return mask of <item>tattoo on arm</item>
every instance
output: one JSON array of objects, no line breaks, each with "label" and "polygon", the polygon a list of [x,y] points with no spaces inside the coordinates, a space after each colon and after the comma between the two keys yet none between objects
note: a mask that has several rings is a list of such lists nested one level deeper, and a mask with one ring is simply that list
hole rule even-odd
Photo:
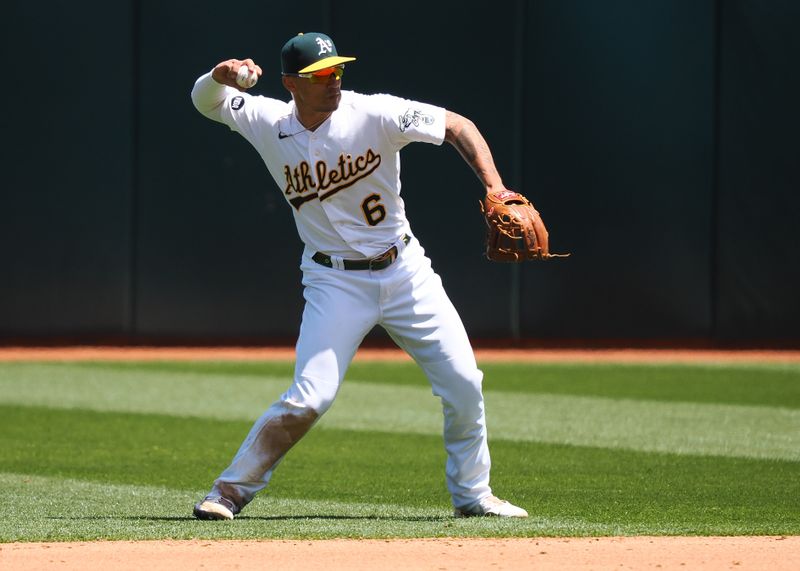
[{"label": "tattoo on arm", "polygon": [[501,179],[495,166],[491,152],[485,140],[472,121],[454,113],[447,111],[445,140],[455,147],[464,160],[472,169],[487,189],[498,185],[502,187]]}]

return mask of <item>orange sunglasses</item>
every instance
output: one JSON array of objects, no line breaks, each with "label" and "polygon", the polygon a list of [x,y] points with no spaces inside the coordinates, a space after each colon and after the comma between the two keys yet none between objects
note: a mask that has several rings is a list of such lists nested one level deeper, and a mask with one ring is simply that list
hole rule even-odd
[{"label": "orange sunglasses", "polygon": [[335,76],[335,80],[340,80],[344,73],[344,65],[328,68],[310,73],[284,73],[283,75],[295,77],[308,78],[312,84],[327,83],[332,75]]}]

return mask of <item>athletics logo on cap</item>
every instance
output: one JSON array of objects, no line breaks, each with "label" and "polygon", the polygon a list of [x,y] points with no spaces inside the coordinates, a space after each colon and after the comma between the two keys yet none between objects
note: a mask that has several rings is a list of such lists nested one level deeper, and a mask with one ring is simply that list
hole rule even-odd
[{"label": "athletics logo on cap", "polygon": [[318,55],[321,55],[325,53],[332,53],[333,49],[333,44],[330,39],[326,40],[320,37],[316,37],[316,41],[320,48]]},{"label": "athletics logo on cap", "polygon": [[336,48],[331,38],[324,34],[316,32],[310,32],[303,34],[299,34],[286,42],[281,51],[281,67],[283,75],[293,75],[311,73],[352,61],[357,58],[338,55]]}]

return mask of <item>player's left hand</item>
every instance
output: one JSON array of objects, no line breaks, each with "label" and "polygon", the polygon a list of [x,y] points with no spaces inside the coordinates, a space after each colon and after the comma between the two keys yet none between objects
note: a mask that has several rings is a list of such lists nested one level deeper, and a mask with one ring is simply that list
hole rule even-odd
[{"label": "player's left hand", "polygon": [[480,205],[487,227],[486,255],[489,260],[504,262],[521,262],[527,260],[546,260],[556,257],[566,257],[570,254],[554,254],[549,252],[549,234],[539,213],[525,196],[507,189],[487,192],[486,198]]}]

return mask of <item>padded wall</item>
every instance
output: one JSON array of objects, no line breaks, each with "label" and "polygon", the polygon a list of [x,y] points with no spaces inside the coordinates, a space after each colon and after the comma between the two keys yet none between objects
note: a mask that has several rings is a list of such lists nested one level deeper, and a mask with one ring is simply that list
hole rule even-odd
[{"label": "padded wall", "polygon": [[327,20],[327,2],[315,1],[293,4],[254,3],[247,6],[253,27],[246,33],[221,19],[225,11],[215,2],[161,2],[150,0],[142,2],[141,87],[140,187],[138,196],[137,335],[166,341],[175,339],[236,341],[257,338],[295,338],[303,302],[298,265],[302,249],[289,209],[256,152],[241,136],[197,113],[189,97],[195,79],[224,59],[250,57],[264,65],[266,75],[252,92],[286,99],[278,77],[279,51],[285,39],[304,26],[324,27]]},{"label": "padded wall", "polygon": [[131,289],[131,210],[135,132],[133,108],[133,30],[130,4],[93,1],[74,3],[11,2],[4,5],[0,32],[6,80],[0,94],[2,143],[0,185],[0,339],[115,337],[124,337],[132,322]]},{"label": "padded wall", "polygon": [[754,338],[768,342],[798,342],[800,338],[800,244],[797,219],[800,212],[800,174],[797,138],[800,131],[800,114],[796,111],[800,97],[800,77],[797,72],[800,42],[797,32],[800,21],[800,4],[786,0],[779,0],[763,3],[737,0],[721,3],[722,28],[720,62],[720,121],[719,192],[716,203],[718,222],[716,231],[718,304],[714,336],[722,340],[746,341]]},{"label": "padded wall", "polygon": [[[800,256],[794,223],[800,204],[796,148],[800,83],[796,70],[800,8],[788,0],[767,3],[675,0],[596,2],[589,0],[497,0],[488,10],[485,3],[384,2],[378,19],[374,2],[240,3],[251,18],[247,34],[217,4],[205,0],[57,3],[44,5],[13,0],[4,9],[0,41],[8,61],[32,63],[48,80],[40,83],[24,76],[1,91],[2,173],[0,180],[0,341],[247,342],[294,341],[303,305],[298,265],[302,248],[288,207],[253,149],[239,136],[197,114],[188,98],[195,79],[225,57],[254,57],[266,71],[255,92],[286,100],[278,75],[280,45],[297,31],[328,30],[342,52],[358,56],[345,75],[345,88],[394,94],[445,106],[474,120],[488,140],[506,184],[527,194],[545,216],[554,250],[573,252],[571,259],[519,266],[488,263],[482,256],[484,225],[476,207],[482,187],[451,146],[411,145],[403,151],[403,195],[412,224],[474,339],[600,340],[650,340],[790,344],[800,342]],[[101,79],[91,72],[100,66],[108,71]]]},{"label": "padded wall", "polygon": [[532,2],[526,18],[524,140],[525,184],[550,227],[553,250],[572,252],[571,259],[524,266],[522,277],[522,336],[571,339],[622,338],[695,338],[707,334],[711,325],[710,252],[713,168],[714,14],[711,3],[659,1],[579,2],[543,1]]}]

